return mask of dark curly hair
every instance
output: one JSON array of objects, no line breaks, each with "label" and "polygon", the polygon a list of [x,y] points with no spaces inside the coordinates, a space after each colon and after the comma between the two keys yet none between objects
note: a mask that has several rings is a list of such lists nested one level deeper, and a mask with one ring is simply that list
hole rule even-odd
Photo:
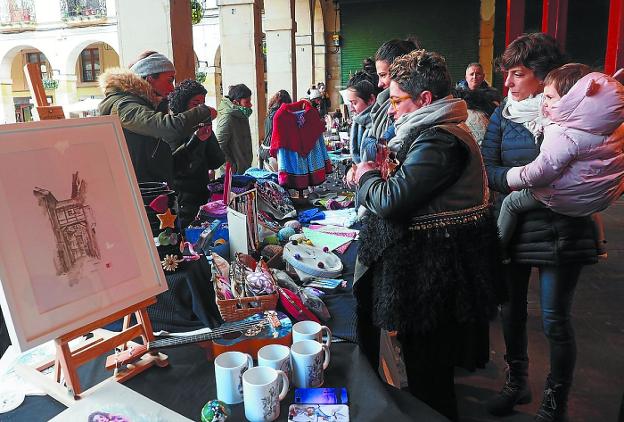
[{"label": "dark curly hair", "polygon": [[514,67],[522,65],[532,70],[537,78],[542,81],[550,71],[566,63],[567,59],[565,55],[560,49],[555,39],[551,36],[544,33],[530,33],[521,35],[510,43],[505,50],[502,56],[497,60],[497,64],[500,70],[505,71]]},{"label": "dark curly hair", "polygon": [[386,61],[389,65],[393,63],[396,58],[412,51],[420,48],[416,38],[411,37],[405,40],[394,39],[384,42],[377,51],[374,58],[375,61]]},{"label": "dark curly hair", "polygon": [[415,98],[422,92],[426,90],[431,92],[434,100],[440,99],[449,95],[451,90],[451,78],[444,57],[435,52],[430,52],[423,50],[416,50],[395,59],[389,70],[391,79],[397,83],[401,89]]},{"label": "dark curly hair", "polygon": [[191,98],[197,95],[206,95],[207,91],[204,86],[195,80],[187,79],[176,86],[172,92],[168,96],[170,110],[177,114],[188,110],[188,105]]}]

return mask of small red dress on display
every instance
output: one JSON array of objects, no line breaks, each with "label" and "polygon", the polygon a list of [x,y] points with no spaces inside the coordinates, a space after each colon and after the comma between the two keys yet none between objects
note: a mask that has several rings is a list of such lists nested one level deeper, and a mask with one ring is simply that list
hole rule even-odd
[{"label": "small red dress on display", "polygon": [[295,103],[282,104],[274,116],[271,143],[270,154],[278,160],[278,182],[282,187],[294,189],[301,189],[322,184],[326,179],[326,175],[332,171],[332,167],[322,135],[325,127],[317,110],[306,99]]}]

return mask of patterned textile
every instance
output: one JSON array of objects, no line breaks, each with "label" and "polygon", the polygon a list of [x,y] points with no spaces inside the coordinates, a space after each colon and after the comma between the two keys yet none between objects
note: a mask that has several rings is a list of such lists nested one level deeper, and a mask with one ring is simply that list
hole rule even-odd
[{"label": "patterned textile", "polygon": [[266,212],[271,215],[277,220],[295,217],[297,214],[291,199],[287,192],[278,184],[266,179],[258,180],[256,187],[259,199],[258,205],[261,210]]},{"label": "patterned textile", "polygon": [[321,135],[312,149],[305,157],[296,152],[283,148],[278,149],[277,155],[278,169],[278,180],[280,185],[286,188],[297,189],[304,189],[310,186],[316,186],[322,184],[326,179],[326,174],[332,173],[332,167],[323,138]]}]

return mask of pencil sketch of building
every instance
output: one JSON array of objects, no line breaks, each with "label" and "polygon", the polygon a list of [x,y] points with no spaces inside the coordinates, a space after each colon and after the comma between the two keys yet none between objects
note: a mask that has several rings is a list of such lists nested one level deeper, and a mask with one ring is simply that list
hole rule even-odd
[{"label": "pencil sketch of building", "polygon": [[95,233],[95,220],[90,207],[85,203],[86,197],[86,183],[78,177],[78,172],[72,174],[72,198],[60,201],[55,198],[54,194],[43,188],[35,187],[33,192],[39,203],[47,212],[56,241],[56,254],[54,262],[58,275],[69,273],[82,257],[100,259],[100,253],[97,244]]}]

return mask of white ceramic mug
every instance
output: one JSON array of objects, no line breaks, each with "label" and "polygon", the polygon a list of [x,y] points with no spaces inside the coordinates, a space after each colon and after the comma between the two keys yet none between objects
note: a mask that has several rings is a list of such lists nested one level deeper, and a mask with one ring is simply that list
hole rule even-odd
[{"label": "white ceramic mug", "polygon": [[[283,371],[264,366],[259,366],[250,369],[243,374],[244,407],[246,418],[251,422],[263,422],[276,420],[280,414],[280,401],[284,399],[288,392],[289,388],[289,379]],[[280,381],[281,379],[282,385],[280,391]]]},{"label": "white ceramic mug", "polygon": [[328,367],[330,359],[330,354],[329,347],[314,340],[302,340],[293,344],[291,348],[291,353],[293,372],[292,379],[295,386],[301,388],[314,388],[322,386],[324,379],[324,370]]},{"label": "white ceramic mug", "polygon": [[291,379],[291,360],[289,347],[278,344],[271,344],[263,347],[259,350],[257,356],[258,366],[264,366],[285,372],[289,379]]},{"label": "white ceramic mug", "polygon": [[233,351],[220,354],[214,361],[215,371],[215,375],[217,390],[217,398],[227,404],[236,404],[243,402],[243,391],[242,378],[244,373],[248,370],[253,367],[253,361],[251,355],[241,352]]},{"label": "white ceramic mug", "polygon": [[293,325],[292,330],[292,334],[293,344],[299,341],[306,340],[314,340],[320,343],[323,343],[323,332],[325,332],[327,338],[324,344],[329,347],[331,342],[332,336],[331,330],[327,327],[316,322],[308,320],[309,321],[300,321]]}]

